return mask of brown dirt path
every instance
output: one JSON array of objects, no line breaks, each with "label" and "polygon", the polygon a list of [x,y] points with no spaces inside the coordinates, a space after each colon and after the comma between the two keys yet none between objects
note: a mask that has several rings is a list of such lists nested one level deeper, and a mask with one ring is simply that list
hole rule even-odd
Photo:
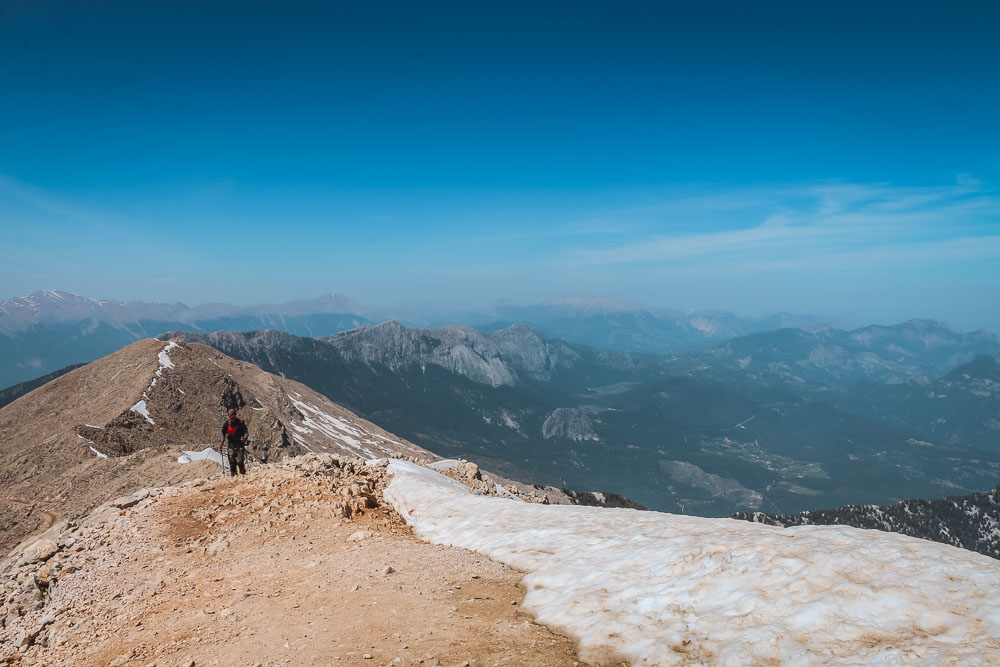
[{"label": "brown dirt path", "polygon": [[[13,503],[32,507],[36,505],[47,504],[58,504],[59,501],[35,501],[9,497],[0,497],[0,503]],[[48,518],[48,523],[41,527],[37,532],[43,532],[49,529],[59,519],[58,515],[54,512],[46,510],[38,510]]]},{"label": "brown dirt path", "polygon": [[196,488],[173,490],[144,502],[90,532],[89,566],[60,582],[59,604],[74,604],[77,621],[52,633],[47,649],[34,655],[46,665],[183,665],[194,659],[194,665],[468,665],[551,666],[579,664],[572,641],[531,622],[521,611],[520,573],[471,552],[427,544],[416,539],[394,513],[373,509],[349,519],[331,516],[338,490],[325,479],[284,472],[213,481]]}]

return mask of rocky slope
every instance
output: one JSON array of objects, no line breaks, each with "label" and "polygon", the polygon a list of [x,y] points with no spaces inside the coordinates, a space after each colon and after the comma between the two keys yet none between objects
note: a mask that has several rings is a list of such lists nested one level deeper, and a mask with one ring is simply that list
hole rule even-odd
[{"label": "rocky slope", "polygon": [[180,452],[216,446],[226,409],[237,408],[250,429],[251,457],[265,461],[312,451],[372,457],[404,454],[432,460],[435,456],[355,415],[303,385],[268,373],[203,345],[147,339],[61,376],[0,409],[0,453],[5,463],[0,475],[0,502],[11,511],[3,513],[0,548],[9,548],[26,535],[43,527],[51,518],[41,510],[70,518],[109,498],[151,483],[166,483],[203,473],[204,464],[178,465]]},{"label": "rocky slope", "polygon": [[[278,465],[256,466],[247,477],[199,479],[176,486],[148,489],[108,502],[78,521],[59,523],[38,538],[22,544],[0,566],[0,664],[80,666],[99,665],[278,665],[283,664],[578,665],[572,641],[532,623],[520,610],[519,572],[467,551],[437,546],[418,540],[381,496],[386,483],[385,465],[329,454],[309,454]],[[451,466],[453,476],[489,493],[468,467]]]},{"label": "rocky slope", "polygon": [[994,356],[981,355],[933,380],[916,380],[890,385],[860,383],[834,399],[844,408],[877,421],[910,427],[920,436],[925,446],[963,444],[989,452],[996,452],[1000,443],[1000,359]]},{"label": "rocky slope", "polygon": [[0,408],[10,403],[31,391],[83,365],[84,364],[74,364],[32,380],[14,385],[0,391]]},{"label": "rocky slope", "polygon": [[514,386],[522,375],[534,380],[543,381],[550,379],[555,370],[569,367],[581,357],[572,347],[560,340],[547,339],[538,332],[522,325],[517,325],[487,334],[467,327],[450,326],[434,330],[410,329],[391,321],[376,326],[360,328],[320,339],[338,350],[347,361],[379,365],[395,370],[415,364],[423,366],[432,364],[464,376],[475,382],[498,386]]},{"label": "rocky slope", "polygon": [[967,333],[957,332],[940,323],[928,320],[911,320],[901,324],[889,326],[875,325],[848,331],[825,326],[763,332],[732,339],[719,347],[714,356],[747,370],[764,371],[798,382],[808,381],[840,386],[859,381],[894,383],[935,378],[980,355],[1000,355],[1000,337],[985,329]]},{"label": "rocky slope", "polygon": [[809,525],[841,525],[899,533],[963,548],[1000,559],[1000,485],[991,491],[961,496],[954,496],[932,500],[909,499],[887,506],[865,505],[850,505],[830,510],[818,510],[786,515],[776,515],[757,512],[733,514],[733,518],[782,527]]}]

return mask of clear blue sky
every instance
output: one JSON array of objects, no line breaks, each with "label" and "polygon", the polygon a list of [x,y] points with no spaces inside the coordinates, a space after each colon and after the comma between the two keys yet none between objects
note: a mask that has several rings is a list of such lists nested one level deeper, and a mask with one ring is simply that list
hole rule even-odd
[{"label": "clear blue sky", "polygon": [[362,302],[388,305],[416,298],[483,304],[503,296],[526,302],[587,291],[676,308],[722,308],[746,314],[785,310],[847,315],[864,321],[891,321],[913,316],[942,318],[961,328],[1000,325],[1000,5],[994,2],[547,3],[99,1],[5,0],[0,12],[0,299],[53,287],[97,297],[175,301],[279,302],[338,290]]}]

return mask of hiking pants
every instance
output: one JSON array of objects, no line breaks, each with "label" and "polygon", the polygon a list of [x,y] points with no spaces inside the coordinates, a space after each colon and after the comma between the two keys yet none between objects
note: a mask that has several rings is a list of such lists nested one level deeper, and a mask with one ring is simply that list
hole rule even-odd
[{"label": "hiking pants", "polygon": [[227,447],[227,454],[230,466],[231,476],[237,475],[237,466],[239,469],[240,474],[246,475],[245,461],[246,457],[246,449],[241,445],[235,445],[229,444]]}]

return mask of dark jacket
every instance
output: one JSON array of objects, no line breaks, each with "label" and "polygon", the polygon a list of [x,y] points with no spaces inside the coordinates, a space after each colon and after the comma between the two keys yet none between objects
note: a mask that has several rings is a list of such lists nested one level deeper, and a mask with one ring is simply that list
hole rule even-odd
[{"label": "dark jacket", "polygon": [[228,419],[223,423],[221,431],[222,438],[227,440],[229,446],[245,445],[249,436],[248,430],[246,424],[239,417],[234,417],[232,422]]}]

